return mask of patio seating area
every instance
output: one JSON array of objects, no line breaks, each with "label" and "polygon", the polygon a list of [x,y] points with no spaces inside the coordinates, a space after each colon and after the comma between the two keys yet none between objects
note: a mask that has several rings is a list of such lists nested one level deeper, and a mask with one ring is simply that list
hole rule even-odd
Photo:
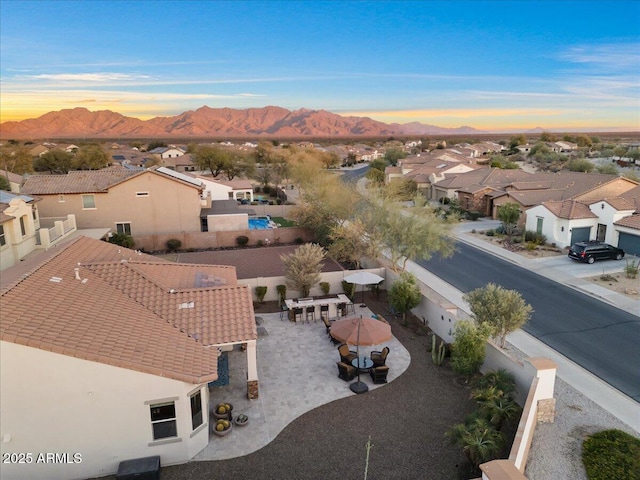
[{"label": "patio seating area", "polygon": [[[261,314],[261,326],[268,334],[259,337],[257,348],[259,387],[259,398],[255,400],[246,399],[246,356],[239,348],[228,353],[229,371],[229,385],[210,388],[210,408],[222,402],[233,404],[233,415],[244,414],[250,418],[246,427],[236,428],[228,435],[221,437],[210,434],[210,444],[195,457],[195,461],[228,459],[246,455],[260,449],[275,439],[282,430],[296,418],[315,408],[338,399],[355,395],[349,388],[350,384],[339,377],[336,364],[341,360],[336,346],[329,340],[324,322],[314,322],[297,324],[280,320],[280,312]],[[389,368],[386,381],[391,383],[408,368],[411,360],[409,353],[396,338],[392,339],[377,347],[360,347],[360,355],[369,358],[371,351],[387,346],[391,349],[385,363]],[[393,388],[392,384],[375,383],[370,375],[362,375],[360,380],[366,382],[370,390],[378,388]],[[373,313],[365,307],[355,306],[356,314],[370,317]],[[349,348],[355,351],[355,345]]]}]

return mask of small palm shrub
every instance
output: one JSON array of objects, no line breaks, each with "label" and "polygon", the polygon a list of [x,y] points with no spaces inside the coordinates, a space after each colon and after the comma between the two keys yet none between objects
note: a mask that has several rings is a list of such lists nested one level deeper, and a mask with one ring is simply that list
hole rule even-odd
[{"label": "small palm shrub", "polygon": [[640,264],[638,261],[634,260],[633,259],[630,263],[627,259],[625,269],[625,273],[627,278],[635,279],[637,276],[640,269]]},{"label": "small palm shrub", "polygon": [[325,296],[329,295],[330,289],[330,283],[328,282],[320,282],[319,285],[321,289],[324,296]]},{"label": "small palm shrub", "polygon": [[179,239],[171,239],[167,240],[166,245],[169,252],[173,252],[173,253],[177,252],[180,247],[181,247],[182,243]]},{"label": "small palm shrub", "polygon": [[243,235],[236,237],[236,242],[238,246],[243,247],[247,245],[249,241],[249,239],[247,236]]},{"label": "small palm shrub", "polygon": [[286,297],[287,286],[285,285],[278,285],[277,284],[276,289],[278,295],[279,303],[281,304],[285,301]]}]

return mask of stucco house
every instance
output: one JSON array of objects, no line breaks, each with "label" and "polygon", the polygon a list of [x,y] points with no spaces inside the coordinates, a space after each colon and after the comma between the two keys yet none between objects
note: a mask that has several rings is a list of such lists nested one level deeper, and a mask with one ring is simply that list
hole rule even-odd
[{"label": "stucco house", "polygon": [[579,241],[597,240],[612,244],[621,248],[628,254],[640,255],[640,216],[637,209],[640,204],[640,186],[636,186],[615,197],[607,197],[597,198],[592,196],[579,200],[573,199],[561,201],[548,201],[526,210],[526,229],[542,233],[546,236],[549,243],[554,243],[560,247],[567,247]]},{"label": "stucco house", "polygon": [[171,147],[158,147],[151,150],[148,153],[159,159],[166,159],[178,157],[185,155],[185,151],[180,148],[169,146]]},{"label": "stucco house", "polygon": [[21,195],[0,191],[0,270],[6,269],[22,261],[33,252],[42,249],[47,249],[71,237],[77,230],[74,216],[69,214],[66,218],[50,219],[40,217],[37,204],[38,199],[25,195]]},{"label": "stucco house", "polygon": [[69,214],[75,215],[78,229],[111,228],[114,232],[137,236],[179,232],[200,232],[200,212],[203,202],[201,195],[203,190],[202,182],[184,174],[162,167],[154,167],[140,171],[114,167],[93,171],[72,171],[65,175],[32,175],[23,186],[23,193],[40,197],[40,215],[44,217],[62,217]]},{"label": "stucco house", "polygon": [[[2,453],[35,452],[32,464],[3,464],[3,478],[51,479],[58,478],[76,479],[114,474],[122,460],[159,455],[163,466],[186,462],[209,444],[209,392],[206,384],[217,379],[219,352],[241,342],[246,345],[249,395],[258,396],[256,357],[257,332],[249,287],[237,285],[234,267],[176,264],[101,241],[79,237],[6,270],[0,278],[0,373],[2,380],[0,402]],[[37,452],[57,452],[68,456],[56,463],[37,463]]]},{"label": "stucco house", "polygon": [[20,188],[24,180],[23,176],[10,172],[6,170],[0,169],[0,175],[6,179],[9,185],[11,192],[16,193],[20,193]]}]

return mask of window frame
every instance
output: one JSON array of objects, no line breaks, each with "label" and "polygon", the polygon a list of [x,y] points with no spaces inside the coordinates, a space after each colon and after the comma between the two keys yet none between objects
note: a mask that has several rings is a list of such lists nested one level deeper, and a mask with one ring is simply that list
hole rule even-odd
[{"label": "window frame", "polygon": [[[153,441],[159,441],[176,438],[178,437],[177,420],[177,412],[175,400],[167,400],[149,404],[149,410],[150,416],[152,437]],[[154,409],[160,409],[168,406],[172,406],[173,412],[168,412],[174,415],[166,417],[167,413],[163,413],[159,410],[155,411],[155,415],[160,415],[162,418],[154,418]],[[169,426],[169,430],[163,432],[155,427],[158,425]],[[173,425],[171,429],[170,423]],[[170,433],[166,435],[162,433]]]},{"label": "window frame", "polygon": [[7,243],[5,235],[4,225],[0,224],[0,247],[2,247],[6,245]]},{"label": "window frame", "polygon": [[[130,236],[132,236],[131,231],[131,222],[115,222],[116,229],[116,233],[120,234],[124,234]],[[120,226],[122,226],[122,231],[119,230],[121,230]],[[127,231],[128,228],[128,233]]]},{"label": "window frame", "polygon": [[[197,390],[189,395],[190,409],[191,416],[192,430],[196,430],[204,424],[204,417],[203,400],[202,389]],[[198,405],[194,405],[194,400],[197,398]],[[199,411],[194,411],[194,407],[197,409],[199,406]]]},{"label": "window frame", "polygon": [[21,232],[21,236],[24,237],[27,235],[26,230],[26,220],[27,216],[26,215],[22,215],[19,219],[20,226]]},{"label": "window frame", "polygon": [[[82,209],[85,210],[93,210],[97,209],[95,201],[95,195],[93,194],[82,194]],[[85,199],[89,199],[91,197],[93,206],[86,206]]]},{"label": "window frame", "polygon": [[135,192],[136,197],[139,198],[143,198],[151,196],[149,195],[151,194],[147,191],[141,191],[139,192]]}]

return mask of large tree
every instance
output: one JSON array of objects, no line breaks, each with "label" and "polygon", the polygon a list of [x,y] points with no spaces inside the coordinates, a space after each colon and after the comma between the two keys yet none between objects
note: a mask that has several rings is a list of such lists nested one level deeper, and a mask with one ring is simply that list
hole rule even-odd
[{"label": "large tree", "polygon": [[109,164],[109,158],[101,146],[92,144],[83,146],[79,149],[72,161],[72,167],[77,170],[98,170],[103,168]]},{"label": "large tree", "polygon": [[10,146],[8,147],[2,147],[0,150],[0,156],[2,160],[1,167],[5,170],[20,175],[33,172],[33,158],[25,146],[17,148]]},{"label": "large tree", "polygon": [[487,324],[491,329],[491,335],[499,340],[500,348],[504,347],[507,335],[527,323],[533,310],[531,306],[525,302],[520,293],[515,290],[508,290],[490,282],[484,287],[476,289],[464,295],[463,299],[469,304],[474,319],[478,325]]},{"label": "large tree", "polygon": [[515,233],[520,216],[520,206],[516,203],[509,202],[497,208],[497,218],[501,221],[507,236],[510,237]]},{"label": "large tree", "polygon": [[385,152],[384,156],[384,160],[390,165],[395,166],[398,160],[402,159],[407,157],[407,154],[402,147],[389,147]]},{"label": "large tree", "polygon": [[36,171],[48,171],[52,174],[67,174],[72,167],[73,155],[60,149],[52,149],[35,159],[33,164]]},{"label": "large tree", "polygon": [[420,195],[414,198],[415,207],[408,211],[404,210],[401,205],[387,199],[374,199],[363,216],[367,230],[387,248],[390,256],[393,270],[399,273],[404,272],[408,261],[422,259],[427,260],[435,254],[445,257],[450,256],[454,250],[454,243],[450,236],[453,218],[446,220],[436,215],[434,210],[429,206],[425,205],[424,200]]},{"label": "large tree", "polygon": [[205,144],[196,146],[192,154],[194,162],[202,170],[209,170],[213,177],[217,177],[227,169],[231,160],[229,151],[217,145],[212,145]]},{"label": "large tree", "polygon": [[366,256],[376,258],[379,252],[378,244],[366,231],[364,224],[361,220],[357,219],[347,223],[335,225],[329,233],[329,238],[331,242],[328,249],[330,256],[339,262],[347,263],[359,270],[362,257]]},{"label": "large tree", "polygon": [[422,296],[415,277],[410,272],[403,272],[400,277],[400,279],[393,283],[388,293],[388,299],[390,304],[397,312],[402,314],[404,324],[407,324],[406,314],[420,303]]},{"label": "large tree", "polygon": [[302,297],[308,297],[311,289],[318,284],[321,278],[322,265],[325,255],[324,249],[320,245],[308,243],[304,244],[297,248],[292,253],[279,256],[285,267],[285,275],[287,287],[299,291]]}]

